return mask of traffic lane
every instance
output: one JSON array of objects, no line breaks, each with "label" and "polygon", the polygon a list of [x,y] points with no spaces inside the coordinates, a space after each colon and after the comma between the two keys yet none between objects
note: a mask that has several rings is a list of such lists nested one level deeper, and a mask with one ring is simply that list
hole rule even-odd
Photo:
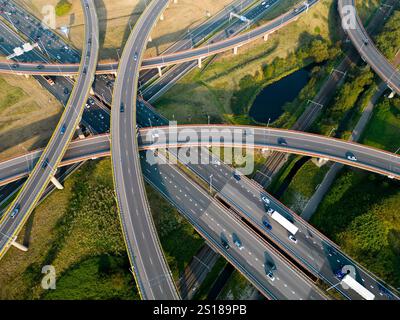
[{"label": "traffic lane", "polygon": [[[141,153],[142,165],[144,175],[153,184],[166,196],[170,198],[175,204],[179,204],[178,208],[181,212],[185,212],[189,219],[206,230],[209,237],[206,237],[226,255],[236,253],[233,257],[240,265],[245,266],[247,272],[256,277],[256,281],[261,283],[279,299],[322,299],[321,295],[311,287],[312,286],[290,268],[285,262],[272,251],[267,252],[268,257],[272,258],[276,266],[276,279],[271,284],[265,273],[265,260],[267,248],[265,244],[244,228],[238,225],[239,221],[233,218],[220,207],[215,204],[213,199],[208,196],[201,190],[188,181],[179,171],[168,165],[155,165],[151,166],[146,159],[145,154]],[[226,252],[221,245],[221,233],[224,233],[229,241],[231,248]],[[244,248],[240,250],[234,246],[232,238],[234,232],[242,241]]]},{"label": "traffic lane", "polygon": [[[43,48],[49,47],[48,53],[55,53],[59,61],[65,61],[80,62],[79,53],[72,48],[69,48],[68,45],[48,28],[45,28],[40,20],[25,10],[17,4],[9,2],[5,4],[4,9],[3,17],[11,23],[16,28],[27,36],[33,43],[38,42]],[[6,12],[7,9],[12,12]]]},{"label": "traffic lane", "polygon": [[[333,161],[337,161],[349,165],[366,169],[388,175],[394,175],[394,177],[400,177],[400,156],[371,147],[356,143],[318,135],[288,130],[251,128],[248,127],[250,132],[254,131],[254,143],[253,147],[268,148],[273,148],[279,151],[310,155],[315,157],[328,158]],[[166,136],[166,141],[157,140],[154,144],[151,137],[142,136],[143,146],[150,145],[156,148],[158,144],[161,146],[166,142],[172,145],[177,143],[181,146],[194,146],[198,145],[198,141],[187,141],[181,137],[186,138],[187,133],[196,135],[193,138],[199,139],[202,130],[224,129],[223,125],[215,125],[209,126],[201,125],[197,126],[189,125],[179,126],[179,130],[183,131],[175,136],[176,128],[170,128],[169,132],[172,138],[180,137],[178,141],[173,140],[169,141],[169,136]],[[237,145],[246,145],[247,141],[245,135],[242,141],[233,141]],[[353,161],[346,157],[352,155],[357,158]],[[201,143],[204,145],[211,144],[208,140]],[[214,140],[213,144],[218,146],[219,142]],[[228,141],[225,145],[232,145],[232,142]],[[239,129],[246,129],[242,127],[236,127]],[[162,135],[160,139],[165,139]],[[253,135],[252,133],[248,133],[248,135]],[[159,128],[160,131],[165,129]],[[219,133],[217,131],[216,138]]]},{"label": "traffic lane", "polygon": [[[213,55],[219,52],[223,49],[231,48],[233,46],[239,46],[249,41],[254,38],[261,36],[265,33],[275,31],[280,26],[293,20],[305,10],[295,13],[292,11],[279,18],[275,19],[270,25],[264,26],[264,29],[260,29],[261,27],[250,32],[251,33],[237,37],[241,39],[234,39],[228,44],[218,44],[210,50],[209,48],[204,51],[204,47],[200,48],[201,52],[196,52],[197,49],[193,50],[189,53],[178,53],[182,56],[178,59],[175,59],[168,56],[157,58],[161,60],[150,62],[152,58],[143,60],[142,67],[145,68],[153,68],[166,62],[170,64],[180,63],[188,59],[197,59],[200,55],[204,55],[205,53]],[[29,66],[20,66],[20,72],[29,72],[35,74],[45,74],[44,71],[49,74],[57,74],[59,66],[48,66],[44,68],[42,73]],[[111,65],[99,65],[99,69],[103,72],[113,70],[118,66],[115,62]],[[78,67],[68,66],[62,71],[66,74],[73,74],[74,67],[76,71]],[[10,67],[0,64],[0,69],[8,71]],[[310,6],[314,5],[318,1],[314,1]],[[263,12],[259,13],[263,15]]]},{"label": "traffic lane", "polygon": [[[376,47],[371,39],[365,30],[360,19],[357,13],[355,19],[357,25],[354,29],[352,28],[346,29],[351,39],[355,46],[362,56],[371,66],[383,79],[387,83],[389,83],[393,90],[397,91],[397,93],[400,93],[400,76],[396,69],[381,53]],[[345,6],[351,6],[355,9],[354,0],[344,0],[339,2],[339,10],[341,17],[344,13],[340,8],[343,8]]]},{"label": "traffic lane", "polygon": [[[20,205],[20,212],[14,217],[12,217],[6,213],[1,222],[0,228],[2,236],[1,247],[2,255],[8,247],[11,239],[19,230],[22,226],[22,224],[27,218],[27,213],[29,213],[37,199],[37,195],[45,188],[51,176],[55,171],[57,164],[57,160],[62,156],[61,152],[63,148],[69,140],[69,136],[71,135],[75,125],[74,122],[66,128],[66,132],[60,140],[57,130],[57,136],[51,138],[49,143],[45,150],[44,161],[47,165],[36,166],[20,193],[18,195],[14,203]],[[69,110],[71,112],[64,112],[61,118],[65,118],[67,121],[80,116],[74,114],[75,112],[76,101],[72,98]],[[93,26],[92,16],[90,10],[84,10],[85,14],[85,21],[88,26]],[[79,91],[79,87],[84,87],[88,93],[88,84],[82,86],[83,77],[80,77],[77,86]],[[85,33],[97,32],[95,31],[86,29]],[[97,40],[93,45],[92,50],[97,44]],[[50,155],[46,158],[45,158],[46,154]],[[13,210],[10,206],[9,211]],[[70,133],[67,134],[69,128]],[[54,144],[58,142],[61,144]],[[60,127],[60,123],[57,127]]]},{"label": "traffic lane", "polygon": [[182,61],[188,59],[195,59],[200,57],[204,57],[215,54],[233,47],[242,45],[253,39],[260,37],[269,32],[272,32],[276,30],[282,25],[286,24],[290,21],[294,20],[301,13],[295,13],[292,11],[283,15],[264,26],[259,27],[248,32],[219,42],[209,44],[198,48],[160,56],[144,60],[142,64],[142,68],[151,68],[155,66],[166,65],[176,63],[176,61]]},{"label": "traffic lane", "polygon": [[[233,170],[224,165],[219,164],[199,165],[188,165],[192,170],[212,186],[221,196],[246,217],[263,233],[274,241],[283,246],[286,251],[290,254],[294,254],[301,263],[307,267],[312,267],[317,274],[327,274],[329,283],[333,285],[335,280],[334,273],[340,266],[341,261],[334,261],[328,257],[328,249],[315,241],[311,241],[308,235],[303,236],[300,229],[296,235],[297,245],[288,239],[290,233],[267,215],[265,206],[262,196],[270,198],[268,194],[259,190],[252,190],[252,187],[247,185],[244,177],[239,181],[233,178]],[[265,228],[264,220],[272,227],[272,231]],[[287,216],[287,209],[278,211],[285,216]],[[272,203],[271,208],[278,210]]]},{"label": "traffic lane", "polygon": [[[288,238],[289,233],[282,227],[267,217],[264,203],[261,199],[262,196],[267,196],[271,202],[269,206],[276,210],[294,222],[292,213],[283,205],[259,189],[255,191],[253,183],[248,183],[245,176],[239,181],[232,178],[233,170],[223,165],[216,165],[188,165],[208,183],[211,183],[207,178],[212,175],[212,187],[217,191],[240,211],[244,213],[259,229],[274,240],[278,240],[278,243],[283,244],[286,250],[295,255],[307,267],[312,267],[332,285],[336,284],[338,280],[335,276],[335,272],[345,265],[354,265],[357,275],[356,279],[370,290],[376,288],[374,293],[379,298],[385,298],[379,288],[385,286],[376,279],[368,275],[348,257],[336,250],[332,245],[325,241],[304,225],[305,229],[302,233],[301,226],[296,236],[298,242],[294,245]],[[355,299],[360,299],[360,296],[352,290],[344,291],[340,286],[339,288],[343,295]],[[267,230],[262,224],[266,218],[269,224],[273,226],[271,231]],[[220,173],[212,168],[219,169]]]},{"label": "traffic lane", "polygon": [[[150,102],[153,102],[172,86],[179,79],[186,73],[197,66],[196,62],[190,61],[192,62],[183,63],[179,65],[174,66],[165,72],[164,72],[163,76],[159,78],[148,87],[143,90],[143,95],[146,100]],[[211,43],[225,39],[230,36],[234,36],[244,29],[248,25],[241,22],[242,21],[236,21],[223,30],[217,33],[207,40],[207,43]],[[252,18],[255,22],[265,11],[267,9],[263,7],[265,10],[259,11],[259,4],[256,8],[250,9],[245,15]],[[268,9],[272,9],[271,5]],[[204,40],[203,38],[198,41]]]},{"label": "traffic lane", "polygon": [[[383,170],[391,172],[395,174],[400,174],[400,157],[394,154],[360,144],[322,136],[307,134],[302,135],[291,131],[276,133],[272,131],[267,132],[259,132],[255,137],[255,143],[267,143],[279,145],[278,139],[282,138],[286,139],[287,148],[294,148],[312,153],[317,153],[321,156],[325,155],[343,160],[348,164],[355,166],[363,164]],[[350,161],[345,157],[348,152],[353,153],[357,160],[355,161]]]},{"label": "traffic lane", "polygon": [[[130,216],[136,208],[142,213],[140,218],[143,222],[140,232],[148,229],[146,242],[139,242],[147,246],[147,250],[153,259],[157,259],[156,265],[151,267],[147,264],[152,275],[163,275],[166,281],[154,288],[148,280],[147,269],[145,269],[144,260],[141,255],[142,249],[128,252],[139,255],[140,259],[134,260],[131,253],[131,261],[135,264],[135,269],[140,287],[144,294],[148,294],[150,298],[158,297],[171,299],[178,298],[168,267],[163,257],[151,218],[150,209],[148,205],[140,172],[140,166],[136,150],[135,135],[136,128],[135,123],[136,86],[138,66],[131,58],[137,52],[142,54],[147,36],[153,24],[168,2],[163,0],[150,3],[145,12],[146,18],[142,15],[129,38],[120,62],[119,70],[123,70],[117,78],[115,86],[112,112],[117,116],[112,116],[112,125],[113,135],[113,142],[117,136],[117,143],[112,145],[113,166],[118,198],[122,208]],[[135,245],[140,241],[137,235],[139,230],[135,230],[136,226],[132,221],[128,221],[128,243]],[[125,104],[126,110],[121,116],[120,109],[121,101]],[[122,168],[117,165],[117,161],[122,163]],[[142,276],[147,279],[143,284]],[[131,169],[134,174],[129,174]],[[130,235],[135,239],[129,239]],[[127,195],[132,196],[127,199]]]}]

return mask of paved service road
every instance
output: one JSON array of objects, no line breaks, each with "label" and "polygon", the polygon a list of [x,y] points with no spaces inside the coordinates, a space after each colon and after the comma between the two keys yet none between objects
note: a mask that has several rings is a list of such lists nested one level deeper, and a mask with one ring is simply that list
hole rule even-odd
[{"label": "paved service road", "polygon": [[68,103],[56,129],[40,159],[22,189],[4,215],[0,222],[0,258],[4,255],[32,211],[51,178],[54,174],[71,139],[80,120],[81,116],[93,79],[97,62],[98,51],[99,47],[98,38],[98,24],[95,6],[92,0],[82,0],[82,4],[85,18],[85,44],[83,50],[84,54],[81,61],[80,72],[78,79],[69,99]]},{"label": "paved service road", "polygon": [[392,90],[393,90],[400,95],[400,74],[392,64],[380,53],[367,33],[359,17],[356,12],[356,8],[354,0],[338,0],[338,10],[343,22],[342,26],[360,55]]},{"label": "paved service road", "polygon": [[128,253],[137,284],[142,298],[151,300],[164,299],[168,300],[179,299],[179,295],[163,253],[153,221],[145,190],[139,157],[136,134],[136,103],[139,68],[151,29],[168,3],[168,0],[153,0],[144,11],[135,25],[125,46],[118,69],[118,74],[114,87],[111,120],[111,148],[114,182],[121,222]]}]

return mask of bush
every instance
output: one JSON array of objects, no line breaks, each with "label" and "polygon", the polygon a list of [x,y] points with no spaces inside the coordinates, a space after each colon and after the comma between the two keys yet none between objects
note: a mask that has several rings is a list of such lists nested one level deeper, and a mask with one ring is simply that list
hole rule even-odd
[{"label": "bush", "polygon": [[72,4],[67,0],[60,0],[57,4],[55,10],[57,16],[62,16],[68,14],[72,7]]}]

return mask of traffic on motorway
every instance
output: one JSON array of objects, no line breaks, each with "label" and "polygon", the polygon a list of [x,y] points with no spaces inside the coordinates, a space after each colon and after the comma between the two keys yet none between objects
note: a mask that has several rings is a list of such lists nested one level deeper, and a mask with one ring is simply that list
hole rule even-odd
[{"label": "traffic on motorway", "polygon": [[[12,244],[19,246],[15,241],[19,231],[39,200],[50,179],[54,179],[58,167],[111,154],[116,195],[125,242],[138,289],[143,299],[179,299],[179,295],[161,247],[151,214],[142,177],[178,210],[210,244],[218,252],[230,262],[261,292],[269,299],[325,300],[329,298],[311,278],[316,276],[335,288],[347,299],[399,299],[395,291],[343,253],[335,244],[247,178],[206,152],[213,161],[208,165],[183,163],[214,190],[221,199],[215,199],[187,176],[174,164],[151,166],[146,159],[146,154],[155,150],[166,150],[175,156],[177,148],[192,147],[195,154],[210,146],[210,138],[202,140],[200,132],[205,128],[218,131],[222,126],[179,126],[171,136],[171,127],[156,127],[168,122],[145,102],[137,99],[141,79],[151,80],[155,73],[139,74],[140,69],[161,67],[207,57],[244,44],[275,31],[294,20],[318,1],[305,1],[268,24],[226,39],[215,37],[206,45],[191,49],[184,40],[160,56],[144,60],[143,55],[151,30],[168,3],[168,0],[154,0],[149,4],[131,32],[120,61],[116,79],[104,75],[95,77],[98,55],[98,24],[95,6],[92,0],[82,0],[85,23],[85,43],[82,55],[51,31],[47,30],[30,14],[13,2],[0,1],[1,14],[8,23],[26,33],[30,40],[39,42],[45,54],[33,50],[23,56],[21,62],[5,63],[12,73],[45,74],[53,67],[57,69],[54,74],[63,75],[79,72],[76,82],[68,78],[47,76],[35,78],[65,104],[65,111],[46,148],[0,163],[0,186],[29,175],[21,190],[0,220],[0,259]],[[251,127],[231,127],[226,128],[243,130],[241,146],[306,155],[337,162],[385,175],[392,179],[400,179],[400,157],[396,154],[350,142],[296,131]],[[349,36],[359,52],[392,90],[399,92],[398,86],[399,74],[373,45],[357,17],[357,32],[350,31]],[[0,20],[0,29],[4,31],[5,39],[0,44],[0,49],[6,54],[12,54],[12,49],[24,41],[7,25]],[[264,1],[256,3],[241,19],[258,19],[279,1]],[[157,98],[179,78],[167,74],[156,88],[145,94]],[[193,32],[201,38],[219,27],[217,18],[214,23],[200,27]],[[233,35],[247,28],[235,22],[224,30]],[[193,63],[174,71],[181,76],[198,64]],[[80,121],[80,141],[70,142]],[[92,134],[111,133],[85,139],[82,130]],[[354,5],[353,1],[339,1],[339,12],[342,5]],[[354,275],[342,270],[349,266],[355,269]],[[225,142],[215,145],[229,147],[238,145]],[[347,286],[346,291],[337,286],[338,281]],[[194,137],[185,135],[188,131],[199,133]],[[92,81],[95,95],[89,97]],[[250,135],[253,141],[250,147],[246,142]],[[239,2],[230,9],[239,11]],[[236,214],[224,207],[223,203],[233,209]],[[115,64],[106,72],[117,70]],[[79,69],[73,65],[80,61]]]}]

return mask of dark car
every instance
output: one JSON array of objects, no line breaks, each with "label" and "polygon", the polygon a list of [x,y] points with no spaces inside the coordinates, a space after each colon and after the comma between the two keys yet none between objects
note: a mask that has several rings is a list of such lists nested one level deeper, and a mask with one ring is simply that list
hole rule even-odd
[{"label": "dark car", "polygon": [[39,70],[44,69],[44,65],[40,65],[42,64],[36,66],[38,67],[35,67]]},{"label": "dark car", "polygon": [[85,67],[83,70],[83,74],[86,75],[87,71],[87,69]]},{"label": "dark car", "polygon": [[277,141],[279,145],[287,146],[288,144],[284,138],[278,138],[278,141]]},{"label": "dark car", "polygon": [[60,133],[62,136],[65,132],[66,130],[66,126],[64,123],[61,128]]},{"label": "dark car", "polygon": [[227,250],[230,248],[229,244],[225,239],[221,239],[221,242],[224,248]]},{"label": "dark car", "polygon": [[238,181],[242,180],[241,179],[240,175],[235,172],[234,174],[233,172],[233,177]]},{"label": "dark car", "polygon": [[125,103],[121,102],[120,107],[120,112],[124,112],[124,104]]},{"label": "dark car", "polygon": [[265,220],[264,219],[263,224],[268,230],[272,230],[272,225],[267,222],[269,221]]},{"label": "dark car", "polygon": [[65,95],[66,94],[69,94],[69,90],[66,86],[63,91]]},{"label": "dark car", "polygon": [[43,162],[42,164],[42,168],[44,169],[48,166],[49,160],[47,157]]},{"label": "dark car", "polygon": [[19,64],[15,63],[11,65],[11,68],[15,69],[19,67]]},{"label": "dark car", "polygon": [[268,260],[267,262],[266,260],[266,267],[265,267],[267,270],[274,271],[276,270],[276,266],[273,262]]},{"label": "dark car", "polygon": [[18,214],[18,213],[20,209],[20,204],[16,204],[10,215],[12,219],[13,218]]}]

